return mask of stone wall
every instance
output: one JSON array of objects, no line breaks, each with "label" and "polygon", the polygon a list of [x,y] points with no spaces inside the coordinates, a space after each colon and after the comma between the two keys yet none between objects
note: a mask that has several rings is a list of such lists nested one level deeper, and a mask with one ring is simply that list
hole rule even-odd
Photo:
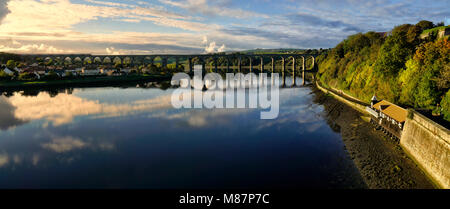
[{"label": "stone wall", "polygon": [[412,114],[406,120],[400,143],[402,147],[416,162],[438,186],[448,189],[450,188],[450,131],[442,126],[432,121],[414,110],[410,110]]},{"label": "stone wall", "polygon": [[368,115],[367,111],[365,109],[366,106],[359,104],[355,102],[350,101],[343,97],[321,86],[320,85],[317,81],[316,84],[316,85],[318,89],[327,94],[329,94],[331,95],[338,100],[348,105],[357,110],[365,115]]}]

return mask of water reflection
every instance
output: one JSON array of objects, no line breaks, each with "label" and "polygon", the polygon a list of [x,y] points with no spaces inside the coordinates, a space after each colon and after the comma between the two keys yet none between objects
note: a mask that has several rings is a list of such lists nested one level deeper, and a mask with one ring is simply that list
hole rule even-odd
[{"label": "water reflection", "polygon": [[[309,88],[289,88],[280,90],[280,114],[277,120],[259,120],[260,109],[173,109],[170,102],[172,88],[140,88],[76,88],[69,91],[56,90],[57,94],[41,91],[33,94],[17,92],[0,98],[0,188],[207,188],[257,188],[261,187],[276,188],[305,187],[360,187],[362,182],[344,149],[339,135],[327,125],[322,106],[312,102],[313,96]],[[346,182],[336,181],[342,177]]]}]

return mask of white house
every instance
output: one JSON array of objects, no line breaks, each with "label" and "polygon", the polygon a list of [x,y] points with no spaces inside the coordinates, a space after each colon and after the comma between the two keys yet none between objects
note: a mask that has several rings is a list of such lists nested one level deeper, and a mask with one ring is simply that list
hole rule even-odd
[{"label": "white house", "polygon": [[13,75],[15,71],[10,69],[6,67],[5,68],[3,71],[7,74],[9,75]]},{"label": "white house", "polygon": [[40,74],[36,72],[36,71],[32,72],[36,75],[37,79],[40,79],[42,77],[39,75]]},{"label": "white house", "polygon": [[123,68],[119,71],[122,72],[123,72],[127,74],[130,72],[131,72],[132,69],[130,68]]},{"label": "white house", "polygon": [[89,68],[83,67],[81,71],[83,75],[96,75],[100,74],[100,70],[97,68]]}]

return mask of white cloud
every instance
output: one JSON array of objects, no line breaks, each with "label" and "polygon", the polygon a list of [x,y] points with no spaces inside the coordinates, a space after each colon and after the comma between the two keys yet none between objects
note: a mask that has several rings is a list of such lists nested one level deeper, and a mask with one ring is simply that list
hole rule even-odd
[{"label": "white cloud", "polygon": [[184,0],[180,1],[166,0],[158,0],[161,2],[170,5],[186,9],[190,11],[195,13],[199,13],[210,16],[215,16],[215,15],[241,19],[242,18],[260,17],[267,18],[268,15],[261,14],[253,12],[235,8],[230,8],[227,6],[228,2],[226,1],[209,1],[213,4],[209,4],[207,0]]},{"label": "white cloud", "polygon": [[226,48],[225,44],[222,44],[219,48],[217,45],[215,41],[211,42],[208,44],[206,40],[205,53],[209,53],[224,52]]},{"label": "white cloud", "polygon": [[3,19],[10,11],[7,6],[7,5],[9,1],[10,0],[0,0],[0,24]]},{"label": "white cloud", "polygon": [[120,55],[120,52],[116,51],[114,47],[110,47],[106,48],[106,53],[109,55]]},{"label": "white cloud", "polygon": [[2,167],[6,165],[7,163],[8,165],[9,160],[9,156],[7,154],[3,153],[4,154],[0,154],[0,167]]},{"label": "white cloud", "polygon": [[216,44],[215,42],[214,42],[209,43],[205,48],[205,52],[208,53],[212,53],[216,52]]},{"label": "white cloud", "polygon": [[77,149],[85,148],[88,144],[82,141],[81,139],[68,136],[68,137],[57,138],[52,140],[51,142],[42,144],[42,147],[59,153],[66,152]]},{"label": "white cloud", "polygon": [[222,44],[222,46],[218,48],[217,52],[224,52],[226,48],[225,44]]},{"label": "white cloud", "polygon": [[14,41],[13,40],[12,45],[0,45],[0,51],[4,51],[16,53],[24,53],[26,54],[31,53],[35,53],[40,54],[38,53],[48,54],[69,53],[72,51],[68,50],[64,50],[56,48],[53,46],[48,45],[44,44],[27,44],[23,45],[19,42],[18,41]]}]

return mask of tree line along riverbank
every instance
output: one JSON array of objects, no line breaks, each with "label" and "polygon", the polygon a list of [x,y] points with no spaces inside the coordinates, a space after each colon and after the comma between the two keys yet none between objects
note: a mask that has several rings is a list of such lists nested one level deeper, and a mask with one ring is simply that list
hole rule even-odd
[{"label": "tree line along riverbank", "polygon": [[378,97],[406,107],[429,109],[435,115],[441,115],[445,120],[450,121],[450,45],[449,36],[444,33],[443,37],[439,37],[433,32],[424,37],[422,33],[438,27],[445,29],[449,26],[436,25],[428,21],[421,21],[415,25],[407,24],[396,26],[391,32],[376,32],[360,33],[350,36],[332,49],[317,57],[318,69],[317,77],[320,83],[326,87],[332,87],[340,89],[349,94],[364,101],[368,101],[375,93]]}]

